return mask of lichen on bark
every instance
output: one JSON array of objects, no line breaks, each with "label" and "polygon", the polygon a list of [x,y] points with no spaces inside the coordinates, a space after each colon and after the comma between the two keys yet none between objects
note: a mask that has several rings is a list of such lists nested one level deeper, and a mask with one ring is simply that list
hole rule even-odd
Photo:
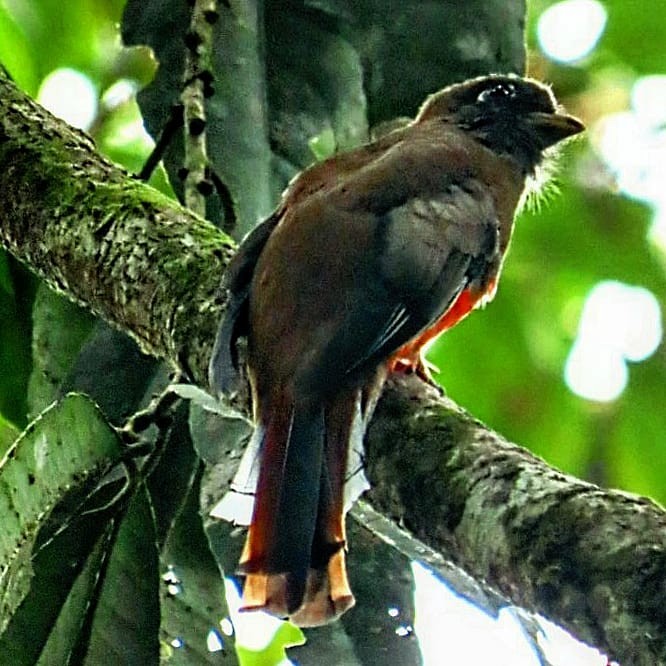
[{"label": "lichen on bark", "polygon": [[143,350],[182,364],[200,381],[205,377],[207,347],[220,315],[223,298],[219,285],[224,266],[233,252],[233,243],[219,230],[99,155],[89,137],[64,125],[18,91],[6,78],[0,79],[0,162],[4,167],[0,177],[3,205],[0,211],[3,245],[57,290],[134,336]]}]

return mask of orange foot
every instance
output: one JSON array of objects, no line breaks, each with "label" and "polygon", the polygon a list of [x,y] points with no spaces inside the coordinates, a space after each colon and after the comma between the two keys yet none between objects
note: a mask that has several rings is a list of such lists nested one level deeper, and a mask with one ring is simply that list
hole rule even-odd
[{"label": "orange foot", "polygon": [[389,372],[401,372],[405,374],[415,374],[429,384],[441,390],[440,386],[433,380],[430,370],[439,371],[434,365],[430,364],[422,357],[422,353],[434,339],[464,318],[471,310],[492,297],[495,289],[495,281],[491,279],[484,292],[473,292],[468,289],[462,291],[451,306],[436,322],[398,350],[389,360],[388,366]]},{"label": "orange foot", "polygon": [[433,379],[432,372],[438,373],[439,369],[433,364],[424,359],[418,351],[411,355],[404,355],[405,348],[402,348],[390,358],[388,366],[389,372],[394,372],[409,375],[414,374],[423,381],[436,388],[441,389],[440,385]]}]

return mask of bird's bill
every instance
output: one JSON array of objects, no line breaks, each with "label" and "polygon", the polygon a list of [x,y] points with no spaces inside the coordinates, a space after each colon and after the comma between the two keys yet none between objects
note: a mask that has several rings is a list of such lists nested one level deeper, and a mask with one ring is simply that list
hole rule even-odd
[{"label": "bird's bill", "polygon": [[573,116],[562,113],[533,112],[528,115],[528,122],[543,136],[547,138],[549,145],[554,144],[562,140],[580,133],[585,129],[584,124],[579,120]]}]

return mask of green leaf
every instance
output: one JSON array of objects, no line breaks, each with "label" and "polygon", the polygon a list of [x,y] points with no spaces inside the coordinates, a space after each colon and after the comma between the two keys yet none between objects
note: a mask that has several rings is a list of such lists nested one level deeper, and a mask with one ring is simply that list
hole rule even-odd
[{"label": "green leaf", "polygon": [[11,422],[7,420],[0,413],[0,457],[7,450],[20,434],[18,430]]},{"label": "green leaf", "polygon": [[31,414],[36,415],[57,398],[62,381],[66,378],[83,343],[90,333],[94,324],[93,316],[42,283],[38,287],[33,308],[33,322],[32,343],[33,367],[28,390],[28,401]]},{"label": "green leaf", "polygon": [[335,142],[335,137],[332,129],[328,128],[317,135],[312,137],[308,141],[308,145],[314,156],[317,161],[321,161],[334,155],[336,147]]},{"label": "green leaf", "polygon": [[23,31],[5,7],[0,2],[0,62],[7,69],[14,80],[25,90],[34,95],[36,93],[38,81],[32,51]]},{"label": "green leaf", "polygon": [[[228,620],[229,614],[225,601],[225,590],[221,572],[211,553],[199,513],[199,475],[187,494],[186,503],[171,531],[164,550],[161,555],[162,580],[161,595],[162,630],[168,640],[163,647],[170,653],[168,662],[174,666],[194,664],[217,664],[221,662],[221,655],[225,656],[224,663],[234,663],[234,639],[224,636],[219,623],[223,620]],[[207,641],[210,632],[214,632],[222,644],[223,650],[210,652]],[[177,638],[181,647],[173,647],[171,642]]]},{"label": "green leaf", "polygon": [[[181,403],[175,411],[171,425],[166,433],[159,433],[155,446],[159,448],[163,447],[159,460],[152,470],[146,482],[150,495],[155,515],[157,540],[158,546],[162,550],[180,514],[186,505],[192,487],[195,482],[200,461],[195,452],[189,435],[188,420],[189,405]],[[164,445],[160,443],[161,437],[165,437]]]},{"label": "green leaf", "polygon": [[13,298],[15,294],[13,283],[8,262],[8,254],[4,251],[0,249],[0,290],[4,291],[5,295]]},{"label": "green leaf", "polygon": [[168,382],[168,368],[154,357],[143,353],[135,341],[126,334],[98,319],[92,332],[81,347],[66,376],[59,386],[58,393],[74,391],[86,393],[97,403],[113,425],[120,425],[143,404],[144,405],[150,400],[154,392],[159,393]]},{"label": "green leaf", "polygon": [[159,627],[160,623],[158,557],[153,510],[145,486],[140,485],[121,524],[110,557],[98,605],[94,614],[90,644],[85,656],[85,663],[91,666],[107,662],[127,665],[146,666],[159,663]]},{"label": "green leaf", "polygon": [[223,403],[217,403],[220,408],[215,410],[193,401],[190,406],[189,426],[194,445],[199,456],[209,465],[227,461],[232,451],[242,453],[253,431],[253,425],[244,415],[237,412]]},{"label": "green leaf", "polygon": [[241,666],[279,666],[285,664],[287,659],[286,649],[302,645],[305,643],[305,637],[301,629],[288,622],[284,622],[279,627],[266,649],[260,651],[252,650],[241,645],[237,645],[237,652]]},{"label": "green leaf", "polygon": [[[28,593],[33,575],[31,560],[39,531],[48,523],[52,511],[73,489],[97,483],[121,458],[125,449],[96,406],[84,396],[71,394],[49,408],[34,421],[8,451],[0,462],[0,524],[4,525],[0,537],[0,630],[4,631],[13,615]],[[61,577],[68,575],[66,569],[61,572]]]},{"label": "green leaf", "polygon": [[[42,551],[36,563],[36,580],[28,605],[32,606],[30,613],[26,612],[27,608],[22,607],[18,615],[23,624],[22,643],[12,641],[10,650],[14,652],[14,659],[27,665],[36,659],[40,666],[68,664],[80,638],[87,614],[91,611],[91,602],[99,585],[100,573],[111,546],[116,519],[112,518],[109,522],[100,520],[101,516],[96,516],[99,528],[86,530],[81,522],[77,528],[47,547],[48,552]],[[69,576],[63,576],[63,561],[76,562],[80,571],[73,582]],[[70,548],[77,539],[88,542],[83,548],[74,550]],[[16,632],[13,625],[8,638],[12,639]],[[86,537],[94,535],[97,539],[81,539],[84,533]],[[34,640],[35,636],[43,640]]]},{"label": "green leaf", "polygon": [[20,427],[27,425],[26,410],[26,393],[31,367],[31,351],[30,347],[31,315],[36,279],[12,257],[0,249],[0,279],[3,284],[0,290],[0,414]]}]

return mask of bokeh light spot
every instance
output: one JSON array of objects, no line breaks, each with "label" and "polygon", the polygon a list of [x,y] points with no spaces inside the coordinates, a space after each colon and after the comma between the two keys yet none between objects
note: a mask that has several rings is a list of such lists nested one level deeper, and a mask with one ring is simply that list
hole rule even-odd
[{"label": "bokeh light spot", "polygon": [[666,76],[656,75],[639,78],[631,90],[632,110],[611,114],[603,118],[591,134],[594,146],[614,176],[621,192],[650,204],[655,212],[648,237],[658,250],[666,254],[666,189],[663,185],[666,172]]},{"label": "bokeh light spot", "polygon": [[641,77],[637,79],[632,87],[631,96],[632,106],[636,113],[642,121],[654,127],[658,127],[666,121],[666,75],[651,75]]},{"label": "bokeh light spot", "polygon": [[[510,607],[503,607],[495,617],[489,615],[471,601],[458,594],[429,569],[417,561],[413,561],[411,567],[414,578],[415,633],[418,638],[421,652],[421,663],[425,666],[439,666],[443,664],[491,664],[495,666],[537,666],[545,662],[569,666],[607,666],[607,659],[597,651],[579,642],[570,635],[539,616],[532,616],[530,624],[539,626],[537,638],[543,649],[544,655],[537,655],[526,637],[527,633],[520,620],[520,610]],[[553,657],[562,656],[562,661]]]},{"label": "bokeh light spot", "polygon": [[654,353],[661,342],[663,334],[661,311],[657,298],[647,289],[628,285],[615,281],[604,281],[597,284],[589,293],[583,309],[576,339],[565,364],[564,377],[569,388],[578,395],[587,399],[602,402],[612,401],[621,395],[628,381],[627,361],[636,362],[644,360]]},{"label": "bokeh light spot", "polygon": [[107,109],[112,110],[130,101],[135,95],[138,87],[135,81],[128,79],[119,79],[112,84],[102,95],[102,102]]},{"label": "bokeh light spot", "polygon": [[537,27],[537,34],[540,46],[546,55],[554,61],[569,63],[582,59],[593,50],[600,38],[605,28],[607,17],[606,11],[602,4],[596,0],[565,0],[551,6],[543,12],[539,19]]},{"label": "bokeh light spot", "polygon": [[218,633],[215,629],[210,629],[207,635],[206,641],[209,652],[218,652],[224,649],[223,641]]},{"label": "bokeh light spot", "polygon": [[564,375],[567,386],[575,394],[588,400],[599,402],[609,402],[618,398],[625,389],[628,379],[628,372],[624,358],[614,350],[603,346],[597,346],[592,339],[582,338],[573,345],[566,362]]},{"label": "bokeh light spot", "polygon": [[60,68],[53,71],[43,80],[38,93],[37,101],[56,116],[74,127],[84,130],[88,130],[96,118],[98,107],[98,96],[95,87],[90,79],[79,71],[69,68]]}]

